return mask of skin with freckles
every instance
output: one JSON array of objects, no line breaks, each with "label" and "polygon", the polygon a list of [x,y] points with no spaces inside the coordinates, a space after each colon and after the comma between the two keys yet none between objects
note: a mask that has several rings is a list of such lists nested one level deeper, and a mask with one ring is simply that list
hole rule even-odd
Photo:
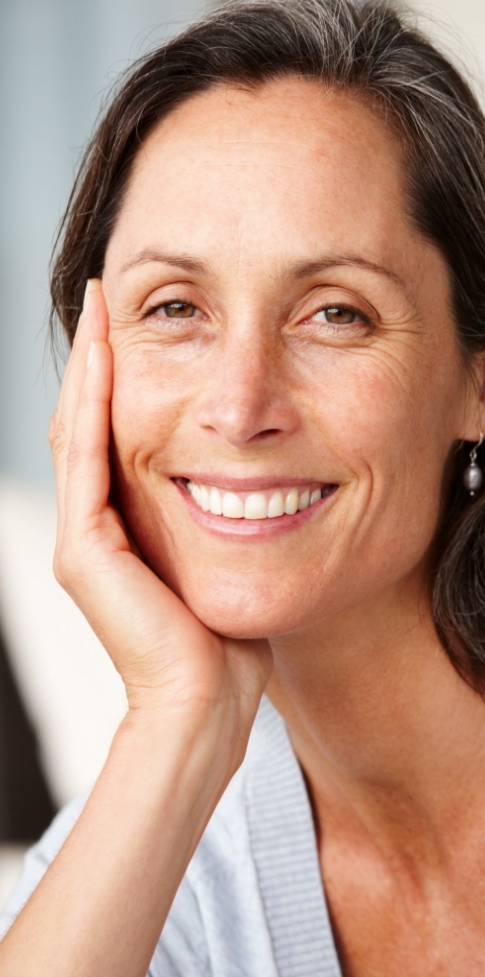
[{"label": "skin with freckles", "polygon": [[[377,114],[356,98],[328,93],[310,80],[280,79],[253,92],[221,87],[185,102],[154,130],[140,151],[107,254],[103,278],[114,363],[112,418],[114,467],[118,505],[145,560],[207,627],[238,639],[270,636],[275,665],[269,693],[287,722],[311,791],[327,897],[346,977],[416,973],[438,975],[481,974],[484,912],[485,712],[482,701],[457,677],[437,640],[428,607],[425,569],[442,507],[445,465],[456,440],[477,438],[482,410],[476,385],[458,350],[446,265],[437,248],[421,237],[408,216],[401,148]],[[327,498],[298,516],[247,524],[201,513],[185,489],[188,480],[239,492],[307,485],[334,486]]]},{"label": "skin with freckles", "polygon": [[[114,352],[115,380],[112,417],[121,504],[137,541],[150,563],[206,624],[217,631],[242,637],[280,634],[312,626],[390,586],[419,574],[439,516],[442,471],[453,443],[477,424],[476,406],[469,417],[469,376],[458,353],[450,309],[446,267],[438,251],[419,237],[406,217],[402,189],[400,150],[371,109],[345,97],[327,96],[310,82],[281,81],[268,86],[262,95],[221,89],[187,102],[157,127],[140,152],[122,212],[108,249],[103,283],[110,314],[110,341]],[[292,486],[294,481],[337,484],[337,490],[298,530],[265,540],[227,539],[197,524],[173,478],[196,478],[200,472],[212,483],[242,479]],[[353,310],[342,324],[324,321],[329,305]],[[169,302],[182,303],[177,317],[166,315]]]}]

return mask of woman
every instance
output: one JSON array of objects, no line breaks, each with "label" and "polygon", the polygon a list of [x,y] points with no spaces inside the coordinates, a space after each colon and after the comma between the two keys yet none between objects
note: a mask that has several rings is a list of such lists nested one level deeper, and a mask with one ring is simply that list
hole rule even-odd
[{"label": "woman", "polygon": [[97,632],[126,683],[129,706],[94,792],[66,810],[31,854],[5,925],[22,909],[0,947],[1,977],[216,975],[222,977],[482,975],[485,927],[484,499],[480,496],[485,334],[485,121],[467,85],[448,62],[395,11],[377,2],[356,9],[348,0],[265,0],[224,7],[136,65],[117,92],[90,145],[69,204],[53,274],[54,309],[74,344],[51,432],[60,502],[56,574]]}]

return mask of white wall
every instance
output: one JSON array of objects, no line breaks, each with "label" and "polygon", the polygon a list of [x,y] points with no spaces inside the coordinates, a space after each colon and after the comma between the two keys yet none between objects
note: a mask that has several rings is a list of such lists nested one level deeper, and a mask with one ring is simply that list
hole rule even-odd
[{"label": "white wall", "polygon": [[485,0],[429,0],[411,0],[412,6],[425,15],[423,22],[424,27],[428,17],[435,21],[436,25],[434,29],[437,37],[443,39],[447,50],[455,51],[472,73],[481,76],[482,84],[485,73]]},{"label": "white wall", "polygon": [[78,152],[91,128],[103,93],[118,71],[150,45],[197,14],[207,4],[206,0],[0,0],[0,471],[34,482],[50,484],[52,480],[50,457],[46,442],[46,428],[57,398],[58,384],[53,370],[44,359],[45,333],[44,324],[48,298],[47,267],[54,232],[69,189]]}]

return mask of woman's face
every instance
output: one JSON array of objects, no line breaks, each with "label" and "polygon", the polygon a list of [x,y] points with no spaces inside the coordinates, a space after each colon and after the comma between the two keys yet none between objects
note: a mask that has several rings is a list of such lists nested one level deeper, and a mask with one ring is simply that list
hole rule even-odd
[{"label": "woman's face", "polygon": [[310,626],[419,575],[438,520],[444,466],[454,440],[477,434],[478,416],[471,383],[459,353],[452,318],[446,266],[436,249],[415,231],[406,215],[399,146],[371,108],[348,96],[329,95],[315,82],[293,78],[274,81],[253,92],[221,87],[187,101],[157,127],[138,154],[129,189],[108,248],[103,283],[108,304],[115,369],[113,428],[118,498],[132,535],[149,563],[209,626],[225,634],[248,636],[280,634]]}]

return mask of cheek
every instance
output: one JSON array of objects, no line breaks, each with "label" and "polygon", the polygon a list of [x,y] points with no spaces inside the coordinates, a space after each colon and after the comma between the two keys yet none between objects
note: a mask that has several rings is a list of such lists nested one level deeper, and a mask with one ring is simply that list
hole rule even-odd
[{"label": "cheek", "polygon": [[367,349],[358,354],[344,352],[326,359],[324,368],[311,377],[306,370],[306,389],[312,392],[306,399],[306,409],[317,429],[323,448],[335,458],[335,470],[346,486],[342,498],[341,514],[337,560],[344,557],[349,566],[353,563],[366,574],[383,572],[393,577],[406,572],[424,555],[434,536],[441,505],[443,472],[450,449],[456,436],[461,390],[459,372],[451,359],[447,369],[445,357],[436,369],[423,355],[395,365],[392,358]]},{"label": "cheek", "polygon": [[430,372],[423,369],[423,365],[395,363],[389,355],[383,356],[377,350],[368,349],[359,351],[332,351],[321,357],[319,362],[300,370],[300,390],[306,411],[321,433],[323,444],[329,447],[346,469],[349,478],[370,472],[376,477],[381,470],[391,476],[398,469],[414,467],[420,451],[432,438],[439,454],[441,437],[436,441],[435,432],[446,427],[445,413],[448,399],[439,389],[448,390],[441,382],[436,383]]},{"label": "cheek", "polygon": [[139,348],[117,349],[114,344],[114,382],[112,404],[112,421],[113,435],[118,455],[124,466],[133,467],[137,458],[147,463],[151,455],[163,452],[167,447],[199,384],[198,371],[194,364],[174,362],[173,358],[154,347],[150,349]]}]

